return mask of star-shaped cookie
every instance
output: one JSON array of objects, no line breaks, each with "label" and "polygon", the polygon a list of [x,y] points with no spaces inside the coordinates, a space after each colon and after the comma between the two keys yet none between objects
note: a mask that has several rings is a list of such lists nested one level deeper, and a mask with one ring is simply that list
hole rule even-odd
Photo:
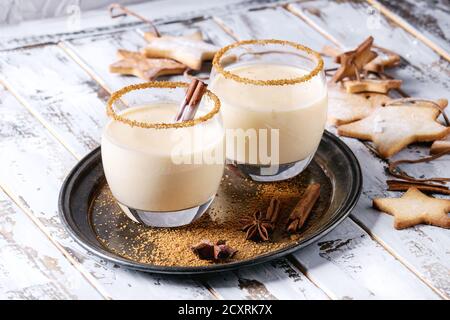
[{"label": "star-shaped cookie", "polygon": [[150,59],[145,57],[141,53],[119,49],[118,52],[118,57],[122,59],[110,65],[110,72],[129,75],[133,75],[148,81],[152,80],[162,75],[182,74],[186,68],[186,66],[180,63],[170,59]]},{"label": "star-shaped cookie", "polygon": [[332,84],[331,82],[328,86],[328,123],[332,125],[339,125],[344,124],[358,120],[368,116],[374,109],[383,105],[392,99],[390,97],[384,94],[372,93],[363,93],[355,94],[347,93],[344,87],[340,84]]},{"label": "star-shaped cookie", "polygon": [[212,59],[219,48],[202,40],[201,34],[197,33],[189,36],[165,36],[158,37],[151,33],[145,33],[145,38],[148,42],[148,45],[142,50],[146,57],[151,58],[169,58],[178,61],[195,70],[200,70],[203,61]]},{"label": "star-shaped cookie", "polygon": [[448,214],[450,211],[450,200],[446,199],[439,199],[427,196],[416,188],[411,188],[400,198],[378,198],[373,200],[373,206],[379,210],[394,216],[394,227],[397,229],[402,229],[424,223],[445,228],[450,228],[450,218]]},{"label": "star-shaped cookie", "polygon": [[445,140],[440,140],[434,141],[432,145],[431,146],[430,153],[432,154],[436,154],[444,152],[450,150],[450,135],[448,135]]},{"label": "star-shaped cookie", "polygon": [[438,122],[436,120],[440,113],[437,109],[425,104],[416,103],[415,105],[402,105],[377,108],[367,117],[355,122],[338,126],[338,133],[341,135],[366,140],[371,140],[382,157],[386,158],[390,157],[401,150],[408,145],[414,142],[434,141],[443,138],[450,132],[450,128],[444,126]]},{"label": "star-shaped cookie", "polygon": [[[441,140],[434,141],[432,145],[431,146],[430,153],[432,154],[436,154],[444,152],[450,150],[450,133],[445,139]],[[436,101],[442,110],[446,108],[448,104],[448,100],[446,99],[439,99]]]},{"label": "star-shaped cookie", "polygon": [[363,69],[364,65],[365,65],[377,57],[377,53],[371,50],[373,43],[374,38],[370,36],[363,42],[354,50],[345,52],[337,56],[335,59],[337,63],[340,63],[340,66],[334,75],[332,79],[333,82],[338,82],[345,78],[349,77],[352,78]]},{"label": "star-shaped cookie", "polygon": [[402,83],[402,80],[390,79],[363,79],[361,80],[352,80],[344,81],[344,85],[348,93],[353,93],[370,92],[386,94],[393,89],[399,89]]}]

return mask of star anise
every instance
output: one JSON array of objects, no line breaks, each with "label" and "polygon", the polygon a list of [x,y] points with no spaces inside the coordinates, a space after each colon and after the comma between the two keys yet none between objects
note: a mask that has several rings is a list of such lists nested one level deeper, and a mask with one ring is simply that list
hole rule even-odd
[{"label": "star anise", "polygon": [[274,229],[279,216],[280,208],[280,202],[277,198],[272,198],[269,207],[268,207],[264,216],[260,210],[256,211],[251,218],[244,219],[244,226],[242,227],[242,231],[246,232],[246,240],[263,241],[269,241],[269,235]]},{"label": "star anise", "polygon": [[191,247],[192,251],[201,259],[203,260],[218,261],[222,261],[232,257],[237,251],[226,244],[226,240],[219,240],[214,244],[207,240],[204,240],[199,243]]}]

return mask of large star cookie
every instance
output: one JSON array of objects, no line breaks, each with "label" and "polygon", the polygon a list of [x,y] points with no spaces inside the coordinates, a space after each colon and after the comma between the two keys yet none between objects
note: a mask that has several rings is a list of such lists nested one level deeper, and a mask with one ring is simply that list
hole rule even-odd
[{"label": "large star cookie", "polygon": [[180,63],[170,59],[151,59],[147,58],[140,53],[121,49],[118,49],[118,57],[122,59],[110,65],[110,72],[136,76],[148,81],[152,80],[162,75],[181,74],[186,68],[186,66]]},{"label": "large star cookie", "polygon": [[328,123],[332,125],[339,125],[359,120],[369,115],[374,109],[383,105],[392,98],[384,94],[373,93],[355,94],[347,93],[341,84],[328,84],[328,95],[329,99],[328,106]]},{"label": "large star cookie", "polygon": [[219,48],[202,40],[201,34],[197,33],[190,36],[164,36],[158,37],[150,33],[146,33],[144,38],[148,41],[148,45],[143,49],[143,53],[149,58],[169,58],[180,62],[195,70],[200,70],[203,61],[212,59]]},{"label": "large star cookie", "polygon": [[427,196],[416,188],[411,188],[400,198],[378,198],[373,200],[373,206],[379,210],[385,212],[394,216],[394,227],[397,229],[404,229],[419,224],[429,224],[445,228],[450,228],[450,218],[448,214],[450,211],[450,200],[446,199],[439,199]]},{"label": "large star cookie", "polygon": [[420,105],[417,103],[414,105],[403,105],[383,107],[375,109],[368,117],[352,123],[342,125],[338,127],[338,133],[341,135],[360,139],[373,141],[376,149],[382,157],[387,158],[398,152],[408,145],[414,142],[432,141],[440,139],[446,136],[450,132],[450,128],[444,126],[438,122],[436,120],[440,113],[437,109],[425,104]]}]

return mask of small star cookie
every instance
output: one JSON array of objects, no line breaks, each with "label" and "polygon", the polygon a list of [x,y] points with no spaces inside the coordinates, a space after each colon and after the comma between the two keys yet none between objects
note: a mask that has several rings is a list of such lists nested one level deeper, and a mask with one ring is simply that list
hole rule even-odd
[{"label": "small star cookie", "polygon": [[418,224],[428,224],[445,228],[450,228],[450,218],[448,214],[450,211],[450,199],[439,199],[427,196],[416,188],[411,188],[400,198],[378,198],[373,200],[373,204],[374,208],[394,216],[394,227],[397,229],[402,229],[417,225]]},{"label": "small star cookie", "polygon": [[146,33],[144,38],[148,41],[148,45],[143,50],[144,55],[149,58],[168,58],[173,59],[182,63],[194,70],[200,70],[203,61],[212,59],[219,48],[202,40],[201,34],[197,33],[190,36],[165,36],[158,37],[150,33]]},{"label": "small star cookie", "polygon": [[402,80],[390,79],[366,79],[364,80],[350,80],[344,81],[344,85],[348,93],[353,93],[370,92],[386,94],[393,89],[399,89],[402,83]]},{"label": "small star cookie", "polygon": [[365,65],[377,57],[377,53],[371,50],[372,48],[374,38],[371,35],[354,50],[345,52],[339,55],[335,59],[337,63],[340,63],[340,66],[334,75],[332,79],[333,82],[338,82],[347,77],[352,78],[363,69],[364,65]]},{"label": "small star cookie", "polygon": [[358,120],[368,116],[374,109],[383,105],[392,99],[390,97],[384,94],[373,93],[355,94],[347,93],[341,84],[328,84],[328,96],[329,100],[328,107],[328,123],[332,125],[339,125],[344,124]]},{"label": "small star cookie", "polygon": [[110,65],[110,72],[136,76],[148,81],[152,80],[162,75],[182,74],[186,68],[186,66],[180,63],[170,59],[149,59],[140,53],[121,49],[118,49],[118,57],[122,59]]},{"label": "small star cookie", "polygon": [[[441,140],[434,141],[432,145],[431,146],[430,153],[432,154],[436,154],[444,152],[450,150],[450,133],[445,139]],[[443,110],[444,109],[446,108],[448,104],[448,100],[446,99],[438,99],[437,102]]]},{"label": "small star cookie", "polygon": [[450,135],[448,135],[445,140],[440,140],[434,141],[431,147],[430,152],[432,154],[436,154],[444,152],[450,150]]},{"label": "small star cookie", "polygon": [[440,114],[439,110],[428,105],[416,103],[415,105],[400,105],[377,108],[367,117],[355,122],[338,126],[338,134],[364,140],[372,140],[381,157],[388,158],[395,154],[413,142],[419,142],[432,141],[444,138],[450,132],[450,128],[443,125],[436,121],[437,118]]}]

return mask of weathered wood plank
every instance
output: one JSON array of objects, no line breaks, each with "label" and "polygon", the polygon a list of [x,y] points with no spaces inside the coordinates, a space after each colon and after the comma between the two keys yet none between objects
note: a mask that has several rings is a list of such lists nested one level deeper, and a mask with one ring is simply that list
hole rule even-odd
[{"label": "weathered wood plank", "polygon": [[36,225],[51,239],[54,244],[83,274],[106,298],[131,299],[209,299],[214,298],[205,287],[189,278],[178,279],[141,273],[117,267],[94,256],[75,243],[62,226],[58,215],[57,200],[60,186],[66,174],[76,164],[76,159],[57,141],[53,138],[45,127],[41,124],[15,100],[9,99],[6,103],[0,104],[0,117],[2,121],[0,128],[0,148],[2,152],[0,159],[0,167],[9,169],[0,171],[0,185],[8,194],[33,220]]},{"label": "weathered wood plank", "polygon": [[110,93],[119,88],[128,85],[143,82],[143,80],[133,76],[124,76],[117,74],[111,74],[109,71],[109,65],[118,60],[116,53],[119,48],[133,51],[137,51],[143,48],[146,42],[135,30],[127,30],[110,34],[69,40],[61,42],[60,46],[104,88]]},{"label": "weathered wood plank", "polygon": [[[114,61],[117,48],[124,48],[130,50],[136,50],[142,47],[145,42],[138,33],[131,31],[127,31],[109,35],[90,37],[68,41],[61,44],[68,54],[81,64],[81,66],[110,92],[118,89],[125,85],[143,81],[137,78],[119,76],[110,73],[107,66]],[[255,283],[259,282],[269,297],[280,298],[296,295],[301,292],[304,298],[325,297],[322,292],[297,270],[293,269],[289,273],[287,269],[275,264],[267,264],[262,267],[246,269],[245,278],[247,282]],[[242,299],[257,298],[258,291],[247,290],[245,286],[240,285],[239,278],[232,272],[209,277],[204,280],[218,295]],[[205,39],[209,40],[214,39],[222,43],[228,43],[233,40],[213,22],[208,19],[199,23],[190,24],[178,23],[163,26],[159,31],[165,34],[172,34],[176,35],[189,34],[199,30],[203,31]],[[223,277],[235,280],[231,282],[226,282],[219,280]],[[274,281],[271,285],[266,288],[265,283]],[[283,283],[284,292],[278,290]],[[213,38],[207,38],[211,34]],[[274,292],[270,291],[273,286]],[[101,65],[97,61],[102,61]],[[294,278],[291,273],[296,275]],[[178,77],[170,77],[173,79]]]},{"label": "weathered wood plank", "polygon": [[379,10],[385,15],[391,19],[424,42],[448,60],[450,60],[450,6],[447,0],[428,1],[424,0],[413,1],[411,0],[402,1],[374,0],[367,1]]},{"label": "weathered wood plank", "polygon": [[294,41],[309,45],[315,50],[320,50],[324,44],[328,44],[328,40],[322,38],[317,36],[316,32],[301,32],[301,30],[307,30],[309,27],[301,20],[296,17],[291,13],[281,8],[275,8],[273,9],[257,10],[250,12],[241,12],[237,14],[223,16],[215,15],[215,20],[221,22],[224,26],[228,27],[239,40],[252,39],[259,39],[270,38]]},{"label": "weathered wood plank", "polygon": [[[235,272],[230,272],[208,277],[207,281],[209,285],[225,299],[279,299],[306,300],[327,299],[329,298],[310,281],[294,266],[287,259],[281,259],[273,262],[260,265],[250,268],[245,268]],[[236,287],[240,288],[239,292],[234,288]]]},{"label": "weathered wood plank", "polygon": [[[22,104],[48,128],[57,139],[64,142],[65,147],[78,157],[82,156],[98,145],[101,129],[106,122],[106,114],[104,108],[104,102],[108,95],[106,91],[102,90],[91,78],[87,77],[85,72],[57,46],[50,45],[31,49],[12,51],[0,53],[0,81],[19,99]],[[73,122],[81,124],[77,127],[72,129]]]},{"label": "weathered wood plank", "polygon": [[[99,293],[82,275],[54,246],[49,240],[33,223],[11,200],[4,192],[0,189],[0,299],[30,299],[34,300],[41,299],[51,300],[72,299],[103,299]],[[4,91],[0,99],[0,103],[6,102],[10,99],[4,97]]]},{"label": "weathered wood plank", "polygon": [[[380,246],[363,230],[355,224],[352,220],[348,219],[328,235],[325,240],[321,240],[295,255],[299,263],[305,267],[308,277],[312,280],[332,298],[391,298],[394,291],[398,298],[405,297],[416,298],[421,295],[431,298],[436,296],[428,287]],[[218,17],[235,36],[245,38],[269,38],[273,37],[292,40],[302,43],[318,51],[326,43],[316,31],[304,23],[295,22],[298,18],[279,9],[268,9],[263,11],[254,11],[233,16]],[[323,241],[338,246],[339,250],[334,250],[340,254],[325,254],[327,245],[323,246]],[[363,214],[367,211],[363,205],[356,210]],[[364,147],[358,141],[358,146],[354,152]],[[336,281],[336,279],[348,279],[345,281]],[[270,27],[267,26],[267,21],[271,21]],[[397,289],[391,291],[391,285]],[[377,279],[377,281],[369,281],[369,279]],[[384,287],[378,284],[385,283]],[[413,287],[414,293],[410,292]],[[266,30],[262,34],[261,30]]]},{"label": "weathered wood plank", "polygon": [[[2,33],[0,37],[0,50],[10,49],[47,43],[56,43],[62,40],[102,34],[136,27],[143,24],[134,17],[111,19],[107,9],[82,12],[79,21],[74,21],[74,17],[63,17],[25,22],[17,26],[2,26]],[[173,0],[161,0],[127,6],[131,9],[158,24],[193,19],[199,17],[207,17],[213,14],[231,14],[240,10],[277,5],[289,2],[282,0],[229,0],[225,1],[217,0],[199,0],[195,1]]]},{"label": "weathered wood plank", "polygon": [[[345,220],[339,227],[339,234],[329,234],[317,242],[293,255],[303,264],[308,276],[321,288],[331,288],[326,293],[334,299],[350,299],[355,296],[361,299],[434,299],[439,298],[430,289],[424,289],[425,285],[411,272],[406,272],[401,276],[395,271],[398,267],[398,262],[393,256],[386,254],[384,248],[371,239],[369,235],[358,228],[349,220]],[[328,283],[333,283],[332,289]]]},{"label": "weathered wood plank", "polygon": [[[143,48],[147,43],[142,36],[145,29],[129,30],[99,36],[87,37],[60,42],[60,46],[84,69],[104,88],[109,92],[116,90],[126,85],[142,82],[143,80],[130,76],[123,76],[109,73],[109,65],[117,60],[116,53],[119,48],[135,51]],[[163,25],[159,28],[161,33],[175,35],[188,35],[197,31],[201,31],[205,40],[215,43],[230,43],[234,40],[221,30],[219,26],[211,20],[207,19],[199,22],[191,23],[175,23]],[[170,80],[188,81],[182,76],[170,76]],[[207,76],[210,74],[202,74],[202,76]]]},{"label": "weathered wood plank", "polygon": [[[405,80],[406,87],[405,92],[411,90],[415,96],[430,97],[448,97],[447,89],[450,82],[444,70],[439,77],[431,70],[435,64],[447,64],[429,48],[416,40],[402,29],[385,21],[382,16],[378,16],[376,22],[370,19],[371,10],[366,3],[361,2],[355,3],[343,2],[335,3],[319,1],[309,2],[288,6],[291,11],[298,13],[301,17],[306,16],[313,25],[323,31],[329,32],[329,36],[337,40],[341,47],[351,47],[372,33],[378,44],[389,48],[393,48],[407,58],[399,69],[397,77]],[[371,200],[375,197],[395,196],[399,193],[386,192],[386,175],[385,170],[386,164],[374,156],[356,140],[343,138],[356,154],[363,168],[364,176],[364,192],[357,209],[352,215],[369,233],[442,296],[450,298],[450,283],[448,277],[450,270],[450,259],[448,259],[449,235],[446,230],[430,226],[420,226],[400,231],[393,229],[392,217],[371,209]],[[416,165],[407,169],[410,174],[417,176],[423,175],[432,176],[448,176],[448,169],[449,161],[444,158],[433,163]],[[428,153],[428,148],[420,145],[414,145],[399,153],[395,158],[416,158]],[[425,54],[416,62],[417,54],[416,50]],[[377,28],[369,28],[373,23]],[[400,42],[403,46],[396,46]],[[411,55],[407,56],[409,51]]]},{"label": "weathered wood plank", "polygon": [[[386,176],[384,164],[373,156],[368,149],[361,147],[359,141],[345,137],[344,141],[350,146],[357,156],[363,171],[369,173],[364,175],[364,187],[362,196],[351,216],[382,245],[388,249],[396,257],[443,297],[448,299],[450,295],[450,264],[449,253],[450,241],[448,231],[435,227],[422,225],[402,230],[394,230],[393,225],[393,218],[372,208],[372,199],[378,197],[398,197],[400,193],[386,192]],[[418,176],[422,173],[432,171],[436,175],[439,171],[442,176],[448,176],[449,160],[440,160],[430,166],[422,165],[412,171]],[[412,150],[407,154],[416,158],[417,153]]]}]

